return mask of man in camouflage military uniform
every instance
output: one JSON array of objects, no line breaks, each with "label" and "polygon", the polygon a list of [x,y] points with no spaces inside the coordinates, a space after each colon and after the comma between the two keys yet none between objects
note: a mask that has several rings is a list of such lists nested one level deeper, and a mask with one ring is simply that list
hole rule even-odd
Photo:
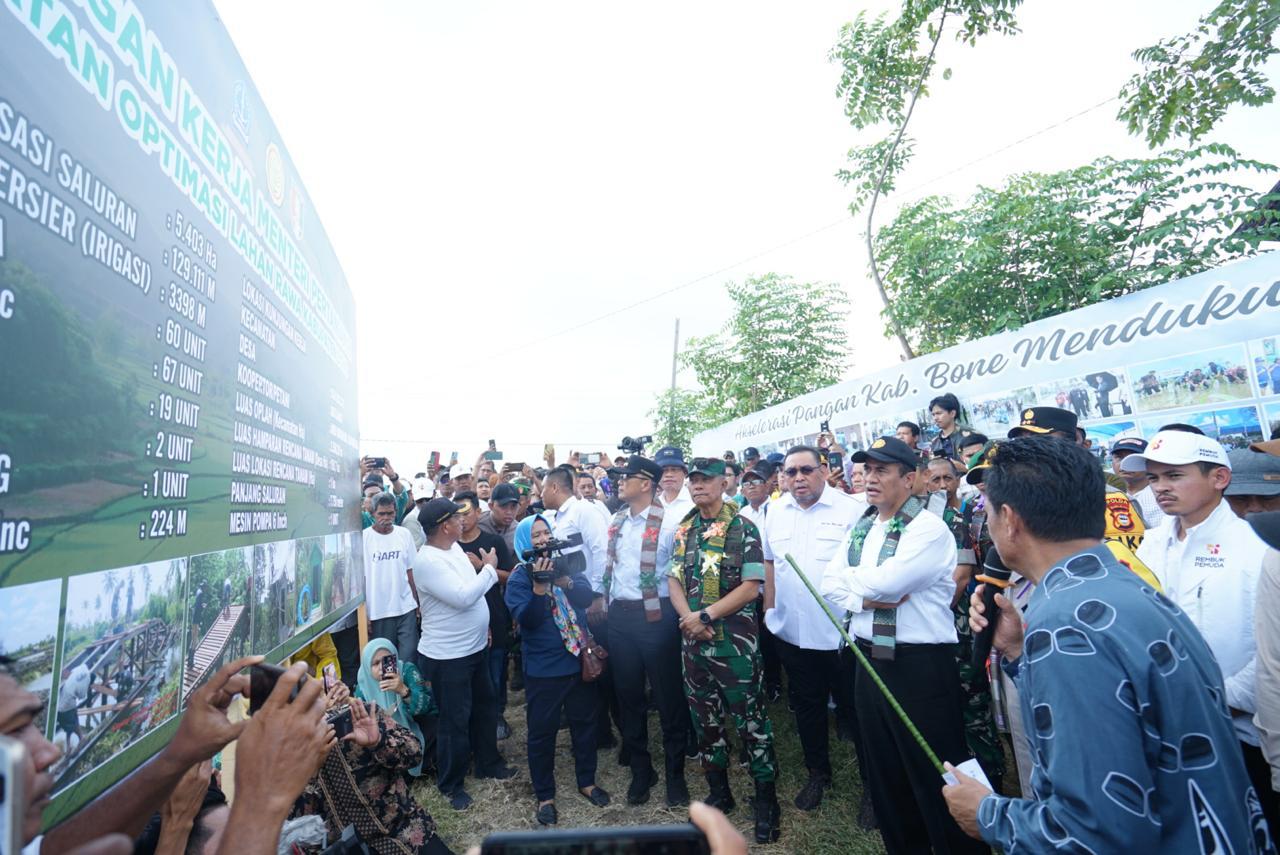
[{"label": "man in camouflage military uniform", "polygon": [[678,526],[671,568],[670,601],[680,618],[684,683],[710,793],[705,802],[727,813],[735,806],[727,778],[728,752],[724,730],[726,706],[749,750],[751,775],[755,781],[754,817],[756,842],[776,842],[780,833],[780,810],[775,791],[776,766],[771,726],[763,705],[762,680],[755,612],[758,592],[765,576],[760,535],[754,523],[739,515],[736,504],[724,501],[725,461],[718,459],[698,458],[689,474],[689,490],[695,505]]},{"label": "man in camouflage military uniform", "polygon": [[1002,782],[1005,769],[1004,753],[994,719],[989,681],[984,670],[974,666],[972,661],[974,639],[968,616],[969,596],[976,585],[973,579],[978,562],[973,538],[965,523],[958,496],[959,474],[952,460],[938,456],[929,462],[929,490],[933,495],[943,494],[946,500],[940,515],[954,536],[957,550],[957,567],[956,571],[957,595],[952,607],[958,641],[956,655],[963,704],[962,711],[967,746],[977,759],[996,793],[1003,793]]}]

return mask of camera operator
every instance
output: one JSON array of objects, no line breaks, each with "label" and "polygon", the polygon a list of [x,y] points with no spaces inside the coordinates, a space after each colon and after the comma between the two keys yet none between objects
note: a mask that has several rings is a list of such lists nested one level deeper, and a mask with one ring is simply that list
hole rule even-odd
[{"label": "camera operator", "polygon": [[568,720],[578,788],[583,797],[600,807],[610,804],[610,795],[595,785],[597,688],[582,681],[580,656],[588,640],[585,607],[593,601],[593,591],[584,573],[562,573],[550,557],[532,555],[534,549],[544,549],[551,539],[551,526],[545,517],[537,514],[520,522],[514,542],[523,560],[512,574],[507,587],[506,602],[521,629],[528,735],[527,751],[530,773],[538,803],[536,818],[541,825],[554,825],[558,822],[554,773],[555,743],[562,715]]},{"label": "camera operator", "polygon": [[[544,480],[542,498],[546,510],[554,512],[554,534],[558,539],[566,541],[574,534],[581,534],[583,541],[581,550],[587,561],[585,574],[597,598],[588,611],[588,620],[596,640],[607,649],[609,645],[607,619],[603,595],[603,580],[607,550],[607,523],[589,506],[573,494],[574,472],[567,464],[551,470]],[[604,675],[596,684],[599,700],[597,734],[601,748],[612,747],[615,743],[610,722],[610,716],[620,724],[621,719],[613,689],[611,672],[607,668]]]},{"label": "camera operator", "polygon": [[439,497],[428,503],[420,513],[428,538],[413,564],[422,607],[422,631],[418,649],[426,678],[430,681],[440,710],[437,738],[438,787],[455,810],[465,810],[473,801],[462,785],[474,751],[476,778],[508,779],[516,772],[504,764],[496,746],[498,713],[486,656],[489,628],[489,607],[483,595],[498,581],[495,552],[482,552],[484,566],[477,574],[458,542],[463,529],[459,505]]},{"label": "camera operator", "polygon": [[353,826],[361,842],[373,852],[388,855],[448,855],[451,851],[437,835],[433,818],[413,797],[406,771],[422,759],[421,735],[403,724],[409,720],[404,704],[412,702],[413,693],[401,683],[399,693],[383,687],[399,678],[375,680],[371,674],[373,655],[395,653],[390,643],[382,638],[366,645],[360,677],[360,692],[376,702],[367,706],[359,697],[350,697],[344,683],[336,683],[325,696],[330,713],[345,711],[350,718],[350,733],[342,737],[293,804],[291,817],[318,815],[324,819],[329,838],[338,839],[347,825]]}]

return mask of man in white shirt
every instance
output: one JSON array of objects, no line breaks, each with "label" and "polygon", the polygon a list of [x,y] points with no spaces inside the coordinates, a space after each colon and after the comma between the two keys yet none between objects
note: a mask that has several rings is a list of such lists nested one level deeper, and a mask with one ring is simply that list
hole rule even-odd
[{"label": "man in white shirt", "polygon": [[[561,465],[548,472],[542,485],[542,502],[553,522],[555,538],[566,542],[573,534],[581,534],[583,545],[579,548],[587,560],[584,574],[590,582],[595,598],[587,613],[591,633],[606,649],[610,648],[603,582],[607,552],[607,522],[587,503],[574,494],[575,470],[570,465]],[[597,738],[600,749],[616,746],[610,716],[621,727],[621,717],[612,681],[612,669],[608,669],[597,683],[599,691]],[[623,747],[622,759],[628,760]]]},{"label": "man in white shirt", "polygon": [[607,526],[612,519],[613,515],[598,497],[598,487],[594,475],[589,471],[584,470],[577,473],[575,479],[575,496],[601,516]]},{"label": "man in white shirt", "polygon": [[[823,597],[852,613],[849,629],[861,650],[928,743],[943,758],[969,758],[962,718],[962,698],[954,652],[957,638],[951,604],[956,589],[952,577],[956,562],[955,538],[940,518],[923,510],[923,503],[914,495],[919,454],[896,437],[881,437],[852,459],[865,464],[868,500],[878,512],[861,517],[832,559],[820,585]],[[939,775],[867,673],[859,668],[854,684],[862,751],[873,805],[883,841],[889,852],[988,852],[987,847],[968,837],[950,816],[939,787]]]},{"label": "man in white shirt", "polygon": [[1166,596],[1183,610],[1203,636],[1222,670],[1226,696],[1249,775],[1271,828],[1280,828],[1280,800],[1271,786],[1271,777],[1252,718],[1256,710],[1256,653],[1254,633],[1254,604],[1266,545],[1246,522],[1235,515],[1223,494],[1233,476],[1227,451],[1211,437],[1178,431],[1161,431],[1155,435],[1145,452],[1124,458],[1122,470],[1133,473],[1144,471],[1167,518],[1157,529],[1148,531],[1136,553],[1159,580]]},{"label": "man in white shirt", "polygon": [[419,514],[428,539],[415,560],[415,578],[422,603],[422,636],[418,647],[424,678],[430,682],[440,711],[437,736],[437,785],[455,810],[465,810],[473,801],[463,786],[470,759],[474,752],[476,778],[510,779],[516,771],[504,763],[496,747],[498,704],[486,657],[490,615],[484,593],[498,581],[495,550],[481,551],[483,566],[477,573],[458,542],[462,533],[461,506],[441,497],[429,501]]},{"label": "man in white shirt", "polygon": [[841,668],[839,652],[843,639],[784,556],[791,555],[814,586],[820,588],[829,563],[842,545],[858,516],[854,502],[843,492],[826,484],[828,470],[817,448],[797,445],[788,451],[782,467],[792,489],[773,504],[761,530],[765,572],[765,623],[775,637],[780,657],[787,674],[790,697],[809,779],[794,801],[798,809],[810,811],[819,807],[832,775],[829,751],[828,699],[835,696],[838,709],[852,710],[852,673]]},{"label": "man in white shirt", "polygon": [[688,467],[679,448],[667,445],[656,452],[654,462],[663,470],[658,497],[669,515],[673,515],[679,520],[693,510],[694,504],[686,486]]},{"label": "man in white shirt", "polygon": [[1145,471],[1127,472],[1123,470],[1122,463],[1125,458],[1133,454],[1142,454],[1147,449],[1148,443],[1140,437],[1121,437],[1114,442],[1111,449],[1112,471],[1124,481],[1127,493],[1133,505],[1139,512],[1147,529],[1152,529],[1164,522],[1166,517],[1156,500],[1154,492]]},{"label": "man in white shirt", "polygon": [[392,493],[382,492],[373,497],[370,502],[374,524],[363,532],[366,611],[370,638],[385,638],[396,646],[399,657],[412,661],[418,648],[417,597],[413,574],[415,548],[409,530],[395,524],[396,504]]},{"label": "man in white shirt", "polygon": [[631,780],[626,799],[632,805],[644,804],[657,778],[648,747],[648,702],[645,695],[646,681],[650,684],[662,727],[667,806],[687,805],[690,796],[684,776],[685,749],[689,738],[689,714],[682,683],[680,634],[675,611],[670,602],[667,570],[670,565],[678,519],[668,513],[656,499],[661,470],[652,460],[633,454],[624,467],[609,470],[624,505],[610,520],[603,591],[608,610],[610,666],[614,673],[614,687],[622,719],[622,738],[630,762]]},{"label": "man in white shirt", "polygon": [[1280,510],[1253,513],[1247,519],[1255,532],[1269,547],[1264,557],[1257,592],[1255,611],[1255,634],[1257,645],[1257,658],[1256,713],[1254,720],[1261,738],[1261,748],[1271,768],[1272,789],[1280,789]]}]

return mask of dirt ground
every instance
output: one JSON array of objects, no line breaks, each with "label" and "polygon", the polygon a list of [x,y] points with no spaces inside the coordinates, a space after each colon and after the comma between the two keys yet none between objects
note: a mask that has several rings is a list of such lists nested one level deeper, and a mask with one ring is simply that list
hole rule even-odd
[{"label": "dirt ground", "polygon": [[[851,744],[836,741],[832,716],[832,750],[833,784],[819,809],[807,814],[796,809],[793,800],[807,779],[793,717],[787,708],[784,698],[769,706],[781,771],[777,789],[783,812],[782,838],[775,845],[758,845],[753,842],[750,801],[754,788],[745,770],[731,763],[731,786],[738,805],[729,817],[744,834],[753,853],[849,853],[859,855],[884,852],[878,833],[862,830],[856,821],[861,789]],[[523,693],[511,692],[506,718],[513,732],[510,738],[499,743],[499,749],[520,774],[506,782],[467,780],[467,789],[476,802],[464,812],[453,811],[432,783],[421,783],[414,790],[438,824],[440,835],[456,853],[479,844],[487,833],[502,830],[538,829],[534,814],[536,806],[527,766],[525,747],[526,733]],[[630,772],[616,764],[617,749],[599,751],[596,783],[612,795],[612,805],[599,809],[577,794],[567,728],[558,735],[556,764],[558,828],[676,823],[687,820],[687,810],[666,808],[662,782],[651,790],[649,803],[636,807],[625,804]],[[708,787],[695,761],[687,761],[686,778],[693,799],[706,797]],[[650,743],[656,766],[661,769],[660,730],[656,713],[649,714]],[[734,748],[741,744],[734,734]]]}]

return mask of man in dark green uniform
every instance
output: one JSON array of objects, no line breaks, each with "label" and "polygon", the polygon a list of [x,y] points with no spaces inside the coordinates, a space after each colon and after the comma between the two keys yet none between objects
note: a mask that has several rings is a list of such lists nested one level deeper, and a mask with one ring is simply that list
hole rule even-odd
[{"label": "man in dark green uniform", "polygon": [[688,482],[695,508],[684,517],[677,530],[671,567],[670,601],[680,619],[684,681],[710,794],[705,802],[728,813],[735,805],[727,777],[728,754],[724,728],[726,706],[749,752],[751,775],[755,781],[754,817],[756,842],[775,842],[780,834],[780,809],[775,790],[776,766],[771,725],[763,705],[762,678],[755,610],[758,593],[765,577],[760,536],[755,524],[738,514],[737,504],[725,501],[725,462],[717,458],[695,458]]}]

